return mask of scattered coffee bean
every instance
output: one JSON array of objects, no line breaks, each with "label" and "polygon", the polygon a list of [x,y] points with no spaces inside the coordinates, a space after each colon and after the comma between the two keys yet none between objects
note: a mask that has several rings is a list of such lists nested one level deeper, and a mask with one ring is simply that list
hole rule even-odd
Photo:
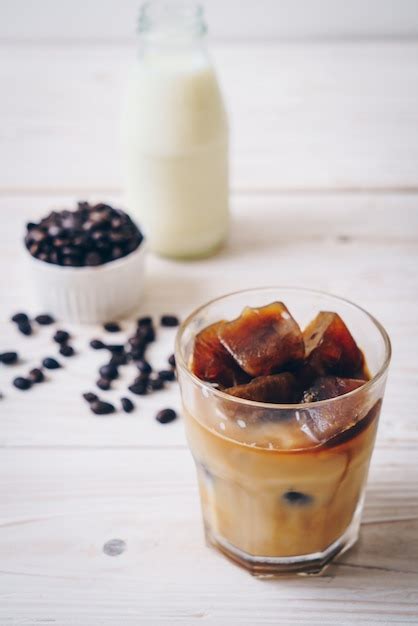
[{"label": "scattered coffee bean", "polygon": [[63,330],[57,330],[54,335],[53,339],[56,343],[63,344],[67,342],[70,338],[70,334],[67,331]]},{"label": "scattered coffee bean", "polygon": [[146,316],[139,318],[137,321],[137,325],[140,326],[149,326],[153,324],[153,321],[151,316]]},{"label": "scattered coffee bean", "polygon": [[173,354],[171,354],[168,359],[168,362],[171,367],[175,368],[176,364],[175,355]]},{"label": "scattered coffee bean", "polygon": [[158,378],[150,378],[148,382],[149,388],[154,391],[160,390],[164,388],[164,381],[161,379],[157,377]]},{"label": "scattered coffee bean", "polygon": [[131,360],[135,362],[142,360],[143,360],[145,352],[145,349],[134,348],[129,353],[128,351],[128,355]]},{"label": "scattered coffee bean", "polygon": [[124,352],[125,348],[126,347],[122,344],[106,344],[105,346],[110,352],[115,353],[120,353]]},{"label": "scattered coffee bean", "polygon": [[28,390],[32,385],[31,381],[27,378],[21,377],[17,377],[13,380],[13,384],[17,389],[22,390]]},{"label": "scattered coffee bean", "polygon": [[101,390],[106,391],[110,389],[111,387],[111,380],[107,378],[103,377],[100,377],[96,382],[96,384]]},{"label": "scattered coffee bean", "polygon": [[152,372],[152,368],[150,364],[146,361],[144,360],[140,360],[136,362],[136,364],[137,368],[143,373],[148,374]]},{"label": "scattered coffee bean", "polygon": [[150,373],[148,372],[140,372],[134,381],[135,383],[142,382],[148,382],[150,375]]},{"label": "scattered coffee bean", "polygon": [[94,339],[90,341],[90,347],[96,350],[104,349],[106,348],[106,344],[102,341],[97,339]]},{"label": "scattered coffee bean", "polygon": [[171,422],[177,418],[177,412],[172,409],[168,408],[159,411],[156,416],[156,420],[162,424],[165,424]]},{"label": "scattered coffee bean", "polygon": [[60,363],[55,359],[51,357],[48,357],[43,359],[42,364],[46,369],[57,369],[62,367]]},{"label": "scattered coffee bean", "polygon": [[108,322],[103,325],[104,329],[108,332],[114,333],[115,332],[119,332],[122,330],[121,329],[120,325],[116,322]]},{"label": "scattered coffee bean", "polygon": [[175,379],[175,374],[174,370],[170,369],[171,370],[163,370],[159,371],[158,375],[161,380],[166,381],[174,381]]},{"label": "scattered coffee bean", "polygon": [[30,370],[28,377],[31,382],[34,383],[39,383],[44,382],[45,378],[44,374],[41,369],[37,368],[33,368],[35,369]]},{"label": "scattered coffee bean", "polygon": [[35,321],[40,325],[49,325],[54,323],[55,321],[53,317],[51,315],[47,314],[41,314],[35,317]]},{"label": "scattered coffee bean", "polygon": [[177,316],[169,314],[167,314],[161,316],[160,321],[161,326],[168,327],[175,327],[179,325],[179,320]]},{"label": "scattered coffee bean", "polygon": [[93,413],[97,414],[98,415],[105,415],[110,414],[115,412],[115,406],[110,403],[98,400],[95,400],[90,403],[90,407]]},{"label": "scattered coffee bean", "polygon": [[75,351],[73,347],[65,343],[60,346],[59,353],[63,356],[68,357],[72,357],[75,353]]},{"label": "scattered coffee bean", "polygon": [[126,365],[128,361],[127,355],[124,353],[115,352],[117,353],[113,353],[109,362],[109,364],[117,366]]},{"label": "scattered coffee bean", "polygon": [[18,324],[26,322],[29,322],[29,318],[27,314],[22,312],[20,312],[15,314],[14,314],[11,319],[11,321],[16,323]]},{"label": "scattered coffee bean", "polygon": [[142,381],[138,381],[128,387],[129,391],[137,395],[146,395],[147,393],[147,386],[146,382]]},{"label": "scattered coffee bean", "polygon": [[124,212],[102,203],[95,205],[91,205],[86,202],[79,202],[76,210],[53,211],[37,224],[33,223],[28,224],[25,240],[25,244],[32,255],[45,262],[66,266],[96,266],[125,256],[137,249],[143,239],[141,232],[128,216]]},{"label": "scattered coffee bean", "polygon": [[16,363],[18,359],[18,353],[16,352],[5,352],[0,354],[0,362],[7,365],[11,365]]},{"label": "scattered coffee bean", "polygon": [[152,342],[155,341],[156,335],[154,327],[151,325],[140,325],[142,326],[138,326],[136,334],[137,339],[147,344]]},{"label": "scattered coffee bean", "polygon": [[111,380],[118,378],[119,374],[117,366],[114,364],[109,363],[105,365],[104,365],[99,368],[99,372],[101,376],[102,377]]},{"label": "scattered coffee bean", "polygon": [[23,334],[29,337],[32,333],[32,327],[30,322],[28,321],[24,321],[17,324],[18,330]]},{"label": "scattered coffee bean", "polygon": [[135,406],[133,402],[128,398],[126,397],[122,397],[121,400],[122,407],[125,412],[128,413],[132,412],[135,408]]},{"label": "scattered coffee bean", "polygon": [[89,403],[91,403],[97,400],[98,400],[98,396],[92,392],[87,392],[83,394],[83,398]]},{"label": "scattered coffee bean", "polygon": [[313,500],[313,497],[307,494],[291,490],[282,495],[282,499],[288,504],[295,506],[305,506],[311,504]]}]

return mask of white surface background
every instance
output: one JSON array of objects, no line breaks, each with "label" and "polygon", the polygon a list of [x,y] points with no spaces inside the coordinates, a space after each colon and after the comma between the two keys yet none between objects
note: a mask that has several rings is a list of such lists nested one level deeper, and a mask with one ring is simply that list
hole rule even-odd
[{"label": "white surface background", "polygon": [[[226,40],[262,41],[278,39],[329,38],[368,38],[372,37],[395,38],[416,37],[418,33],[418,14],[416,0],[211,0],[207,0],[204,4],[212,35],[215,39]],[[65,0],[2,0],[0,4],[2,15],[0,26],[0,38],[4,41],[77,41],[84,40],[125,42],[134,38],[135,28],[140,2],[136,0]]]},{"label": "white surface background", "polygon": [[[0,1],[0,349],[18,348],[25,362],[13,368],[0,368],[0,388],[6,396],[0,403],[0,625],[55,624],[62,626],[161,625],[418,624],[418,438],[417,406],[418,301],[418,3],[411,1],[310,0],[247,2],[213,0],[208,3],[214,53],[230,113],[233,226],[229,245],[215,258],[188,264],[149,258],[148,289],[141,313],[178,312],[182,317],[205,300],[235,288],[276,283],[312,286],[349,297],[376,314],[393,339],[394,355],[368,489],[361,542],[318,579],[257,581],[204,547],[193,466],[180,420],[163,428],[152,419],[162,405],[180,406],[176,389],[139,400],[137,413],[101,419],[91,415],[79,395],[92,385],[102,356],[87,349],[88,338],[103,333],[99,328],[70,327],[79,354],[44,384],[24,394],[10,387],[10,380],[51,352],[50,329],[43,329],[30,338],[20,337],[7,318],[20,307],[36,314],[40,308],[28,295],[29,282],[20,245],[25,221],[85,197],[122,204],[116,127],[125,74],[136,51],[132,31],[137,11],[136,2],[94,1]],[[163,332],[150,357],[160,367],[172,349],[173,333]],[[127,551],[116,558],[105,555],[102,544],[115,537],[126,541]],[[119,381],[109,397],[117,401],[128,380]]]}]

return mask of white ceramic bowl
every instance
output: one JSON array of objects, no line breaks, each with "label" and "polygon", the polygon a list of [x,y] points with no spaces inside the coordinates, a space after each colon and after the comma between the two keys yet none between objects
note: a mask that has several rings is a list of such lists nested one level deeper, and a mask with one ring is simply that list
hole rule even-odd
[{"label": "white ceramic bowl", "polygon": [[124,257],[95,267],[65,267],[38,260],[27,251],[32,272],[33,285],[43,310],[62,320],[71,322],[98,323],[119,319],[132,313],[140,304],[144,285],[146,246],[143,240],[137,249]]}]

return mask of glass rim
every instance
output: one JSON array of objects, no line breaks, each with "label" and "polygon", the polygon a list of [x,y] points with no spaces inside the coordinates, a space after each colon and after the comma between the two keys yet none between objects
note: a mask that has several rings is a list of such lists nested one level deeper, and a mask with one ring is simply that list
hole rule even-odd
[{"label": "glass rim", "polygon": [[[272,410],[300,410],[315,409],[349,398],[353,398],[357,395],[371,389],[386,373],[390,363],[392,352],[391,342],[388,333],[380,322],[371,314],[367,310],[348,299],[325,291],[301,287],[287,286],[272,286],[243,289],[227,293],[212,299],[192,311],[181,324],[176,334],[175,347],[176,367],[180,367],[187,374],[190,379],[202,389],[209,391],[220,400],[233,402],[246,407],[261,408]],[[213,387],[207,382],[202,380],[191,372],[183,357],[181,346],[181,340],[185,331],[195,317],[210,306],[216,303],[231,297],[248,293],[248,294],[272,290],[283,290],[309,294],[313,296],[324,296],[345,303],[364,314],[373,324],[380,334],[384,342],[385,352],[383,363],[375,374],[363,385],[347,393],[331,398],[314,402],[285,404],[286,403],[268,403],[249,400],[230,395]]]}]

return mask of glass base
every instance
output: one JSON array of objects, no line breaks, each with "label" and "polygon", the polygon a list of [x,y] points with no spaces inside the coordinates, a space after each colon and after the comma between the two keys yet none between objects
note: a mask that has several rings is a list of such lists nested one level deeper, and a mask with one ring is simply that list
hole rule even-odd
[{"label": "glass base", "polygon": [[206,525],[205,530],[206,541],[209,547],[213,547],[236,564],[244,568],[252,575],[256,577],[265,578],[296,575],[313,576],[321,575],[335,557],[345,552],[355,544],[359,535],[360,520],[355,517],[349,527],[342,536],[323,551],[304,555],[287,557],[276,557],[254,556],[247,553],[234,546],[211,530]]}]

